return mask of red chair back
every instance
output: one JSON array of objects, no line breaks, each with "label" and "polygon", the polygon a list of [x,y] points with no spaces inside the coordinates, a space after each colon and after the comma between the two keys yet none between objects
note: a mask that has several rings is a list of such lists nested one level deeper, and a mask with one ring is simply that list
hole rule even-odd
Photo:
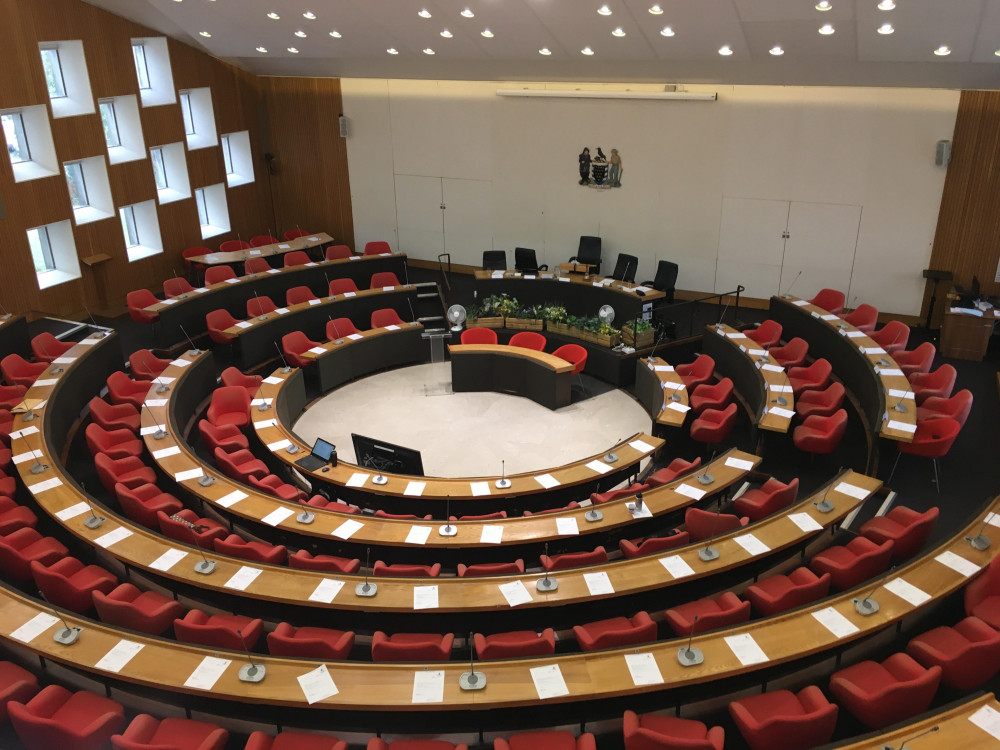
[{"label": "red chair back", "polygon": [[165,297],[174,298],[194,292],[194,288],[187,280],[182,277],[172,277],[167,279],[163,283],[163,289]]},{"label": "red chair back", "polygon": [[302,237],[309,236],[311,232],[308,232],[299,228],[287,230],[284,234],[284,238],[289,241]]},{"label": "red chair back", "polygon": [[495,331],[491,329],[478,327],[474,327],[463,331],[461,335],[461,344],[497,344],[498,339]]},{"label": "red chair back", "polygon": [[331,260],[346,259],[350,258],[353,254],[350,248],[346,245],[332,245],[327,248],[325,254],[326,260]]},{"label": "red chair back", "polygon": [[379,328],[386,327],[390,325],[402,325],[404,321],[399,316],[396,311],[390,308],[384,308],[372,312],[371,317],[371,328]]},{"label": "red chair back", "polygon": [[304,265],[310,262],[310,258],[306,252],[301,250],[298,250],[285,253],[283,264],[285,268]]},{"label": "red chair back", "polygon": [[509,346],[513,346],[525,348],[537,351],[544,351],[547,341],[544,335],[534,331],[520,331],[512,336],[508,343]]},{"label": "red chair back", "polygon": [[220,244],[219,251],[223,253],[230,252],[234,252],[246,249],[251,249],[251,246],[248,242],[236,239],[238,240],[231,240],[225,241]]},{"label": "red chair back", "polygon": [[388,243],[384,241],[372,241],[365,244],[364,255],[368,255],[391,254],[392,250]]},{"label": "red chair back", "polygon": [[830,313],[836,314],[842,312],[846,299],[844,293],[837,290],[824,288],[811,300],[809,300],[810,304],[814,305]]},{"label": "red chair back", "polygon": [[353,279],[347,278],[332,279],[329,283],[328,290],[329,296],[341,295],[349,292],[356,293],[358,289]]},{"label": "red chair back", "polygon": [[395,287],[401,285],[395,273],[391,272],[377,272],[371,276],[370,283],[370,289],[378,289],[386,287]]},{"label": "red chair back", "polygon": [[205,284],[208,286],[224,282],[228,279],[234,279],[238,277],[230,265],[221,264],[223,265],[211,266],[205,270]]},{"label": "red chair back", "polygon": [[247,317],[251,318],[274,312],[277,308],[274,302],[267,296],[256,296],[247,299],[246,306]]},{"label": "red chair back", "polygon": [[279,243],[280,241],[276,238],[270,235],[258,235],[251,238],[250,245],[255,248]]},{"label": "red chair back", "polygon": [[127,307],[131,318],[135,321],[141,323],[150,323],[154,321],[158,318],[158,313],[144,311],[144,308],[157,304],[159,301],[152,292],[147,289],[140,289],[129,292],[126,296]]},{"label": "red chair back", "polygon": [[917,428],[910,443],[898,442],[897,446],[900,451],[907,454],[933,458],[939,458],[947,454],[951,448],[961,429],[961,425],[956,419],[947,418],[933,419],[918,423]]},{"label": "red chair back", "polygon": [[244,263],[244,272],[246,275],[253,274],[265,273],[271,270],[271,266],[266,258],[262,257],[254,257],[252,258],[248,258]]},{"label": "red chair back", "polygon": [[286,302],[288,306],[305,303],[309,301],[318,299],[309,287],[304,285],[300,285],[288,289],[286,293]]},{"label": "red chair back", "polygon": [[565,344],[554,351],[553,355],[562,359],[574,365],[573,374],[579,374],[584,370],[588,355],[587,350],[582,346],[575,344]]},{"label": "red chair back", "polygon": [[328,340],[333,340],[340,339],[349,335],[360,334],[360,332],[353,323],[350,318],[344,317],[340,317],[327,322],[326,327],[326,336]]}]

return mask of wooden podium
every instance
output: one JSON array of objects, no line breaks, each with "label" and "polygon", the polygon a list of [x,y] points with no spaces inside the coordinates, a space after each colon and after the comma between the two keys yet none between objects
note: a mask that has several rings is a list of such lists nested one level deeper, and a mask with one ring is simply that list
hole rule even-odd
[{"label": "wooden podium", "polygon": [[982,316],[953,312],[948,308],[944,313],[940,337],[940,352],[946,357],[976,361],[983,361],[996,318],[996,310],[992,309],[985,311]]}]

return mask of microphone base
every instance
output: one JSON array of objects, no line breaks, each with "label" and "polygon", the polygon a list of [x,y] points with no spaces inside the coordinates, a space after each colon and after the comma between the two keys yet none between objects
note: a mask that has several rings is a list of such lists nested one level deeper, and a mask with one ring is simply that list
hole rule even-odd
[{"label": "microphone base", "polygon": [[815,508],[822,513],[828,513],[835,509],[835,505],[825,498],[819,502],[814,504]]},{"label": "microphone base", "polygon": [[203,559],[197,562],[194,567],[194,571],[199,574],[206,575],[210,575],[215,571],[216,565],[215,561]]},{"label": "microphone base", "polygon": [[40,462],[36,461],[30,468],[30,472],[33,474],[38,474],[43,472],[49,469],[49,466]]},{"label": "microphone base", "polygon": [[263,412],[270,409],[270,404],[266,401],[262,401],[257,407],[259,412]]},{"label": "microphone base", "polygon": [[207,475],[203,475],[197,479],[200,486],[206,487],[211,485],[215,482],[215,478],[211,476]]},{"label": "microphone base", "polygon": [[719,553],[717,549],[711,546],[698,549],[698,556],[702,561],[707,562],[715,560],[719,558]]},{"label": "microphone base", "polygon": [[91,515],[85,519],[84,524],[88,529],[96,529],[103,525],[106,519],[95,515]]},{"label": "microphone base", "polygon": [[49,370],[50,375],[51,374],[60,374],[64,372],[66,370],[60,366],[55,366]]},{"label": "microphone base", "polygon": [[485,674],[481,672],[471,671],[461,674],[459,680],[459,686],[462,691],[475,691],[484,689],[487,683],[487,679]]},{"label": "microphone base", "polygon": [[283,374],[287,374],[291,372],[293,368],[289,366],[285,366],[281,368],[280,372]]},{"label": "microphone base", "polygon": [[58,629],[53,635],[53,640],[56,642],[66,646],[74,644],[78,639],[82,629],[78,627],[65,627],[65,626]]},{"label": "microphone base", "polygon": [[157,429],[151,436],[156,440],[161,440],[166,437],[168,433],[162,429]]},{"label": "microphone base", "polygon": [[167,392],[170,390],[169,386],[168,386],[164,384],[160,384],[156,389],[156,393],[158,394],[162,394]]},{"label": "microphone base", "polygon": [[388,478],[381,474],[377,474],[372,480],[373,484],[378,485],[384,485],[388,483]]},{"label": "microphone base", "polygon": [[899,413],[906,413],[908,410],[906,406],[901,402],[899,402],[893,406],[892,410]]},{"label": "microphone base", "polygon": [[495,487],[498,489],[506,489],[510,488],[511,484],[511,480],[504,478],[495,481]]},{"label": "microphone base", "polygon": [[879,606],[877,602],[870,597],[858,600],[858,599],[853,600],[857,613],[863,616],[869,616],[879,611]]},{"label": "microphone base", "polygon": [[604,455],[603,460],[607,463],[614,463],[618,461],[618,455],[610,451]]},{"label": "microphone base", "polygon": [[556,591],[558,588],[558,580],[548,577],[536,580],[536,590],[543,593]]},{"label": "microphone base", "polygon": [[293,454],[298,453],[300,449],[299,446],[292,444],[293,445],[289,445],[286,449],[287,454]]},{"label": "microphone base", "polygon": [[991,546],[991,542],[989,538],[982,534],[980,534],[975,537],[967,537],[966,539],[973,548],[979,551],[983,551],[987,549]]},{"label": "microphone base", "polygon": [[677,658],[679,664],[684,667],[690,667],[698,665],[704,662],[704,656],[701,650],[697,648],[682,647],[678,649]]},{"label": "microphone base", "polygon": [[339,345],[343,343],[343,339],[337,339],[333,342],[335,345]]},{"label": "microphone base", "polygon": [[454,525],[449,523],[439,527],[438,532],[440,536],[451,537],[457,535],[457,527]]},{"label": "microphone base", "polygon": [[711,473],[705,472],[697,476],[698,482],[703,485],[710,485],[715,481],[714,477]]},{"label": "microphone base", "polygon": [[307,525],[313,523],[315,518],[315,514],[310,512],[301,512],[296,516],[296,520],[298,523]]},{"label": "microphone base", "polygon": [[585,514],[585,520],[589,522],[595,522],[599,521],[603,519],[603,514],[598,509],[590,508]]},{"label": "microphone base", "polygon": [[196,348],[192,348],[194,349],[191,349],[187,352],[189,356],[197,356],[201,354],[201,350]]},{"label": "microphone base", "polygon": [[32,411],[31,410],[24,412],[21,416],[22,422],[29,422],[34,420],[38,416]]},{"label": "microphone base", "polygon": [[788,402],[787,403],[787,399],[783,396],[779,396],[776,400],[776,403],[780,406],[786,406]]},{"label": "microphone base", "polygon": [[377,585],[370,582],[357,584],[355,591],[356,596],[369,598],[375,596],[377,592]]},{"label": "microphone base", "polygon": [[239,669],[238,677],[241,682],[254,683],[258,683],[262,681],[266,675],[266,669],[264,665],[257,665],[247,664]]},{"label": "microphone base", "polygon": [[675,391],[670,395],[669,400],[673,402],[680,402],[681,398],[678,393]]}]

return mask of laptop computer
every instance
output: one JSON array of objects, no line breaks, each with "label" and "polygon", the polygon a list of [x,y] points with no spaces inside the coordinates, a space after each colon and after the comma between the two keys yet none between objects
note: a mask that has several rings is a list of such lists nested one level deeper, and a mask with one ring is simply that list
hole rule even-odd
[{"label": "laptop computer", "polygon": [[300,467],[308,471],[315,471],[330,462],[331,457],[336,449],[334,445],[321,438],[316,438],[310,454],[303,457],[295,461],[295,465]]}]

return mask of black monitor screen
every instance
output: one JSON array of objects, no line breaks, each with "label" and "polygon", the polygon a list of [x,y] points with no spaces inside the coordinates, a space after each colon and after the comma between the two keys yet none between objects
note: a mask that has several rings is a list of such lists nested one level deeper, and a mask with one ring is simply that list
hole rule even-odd
[{"label": "black monitor screen", "polygon": [[329,461],[332,453],[335,449],[336,446],[321,438],[317,438],[312,448],[312,454],[325,461]]},{"label": "black monitor screen", "polygon": [[981,295],[981,286],[980,281],[977,275],[974,275],[972,281],[972,287],[971,291],[974,299],[979,299]]},{"label": "black monitor screen", "polygon": [[352,438],[357,464],[381,472],[420,476],[424,474],[420,452],[416,450],[352,433]]}]

